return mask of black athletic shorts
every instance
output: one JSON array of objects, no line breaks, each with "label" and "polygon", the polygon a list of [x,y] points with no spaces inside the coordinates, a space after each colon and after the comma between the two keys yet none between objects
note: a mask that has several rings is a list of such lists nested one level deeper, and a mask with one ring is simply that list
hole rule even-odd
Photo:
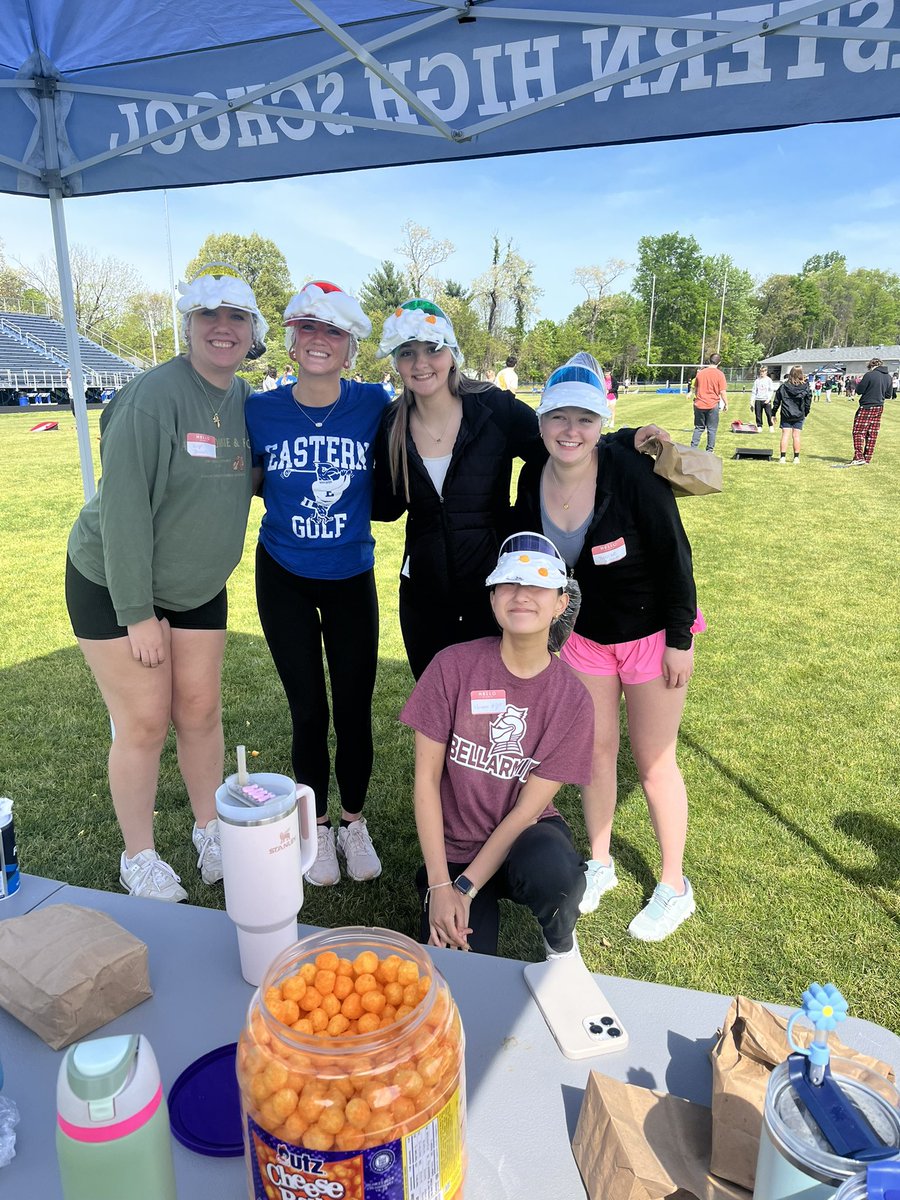
[{"label": "black athletic shorts", "polygon": [[[78,571],[67,556],[65,583],[66,605],[76,637],[91,640],[111,640],[128,636],[127,627],[119,625],[108,589],[89,580]],[[172,628],[204,630],[225,630],[227,623],[228,604],[226,587],[209,601],[194,609],[179,611],[154,606],[155,615],[160,619],[166,618]]]}]

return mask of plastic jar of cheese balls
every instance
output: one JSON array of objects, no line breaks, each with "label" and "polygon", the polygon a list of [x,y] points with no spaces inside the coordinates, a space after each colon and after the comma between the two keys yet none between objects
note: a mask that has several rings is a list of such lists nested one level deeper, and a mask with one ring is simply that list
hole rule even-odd
[{"label": "plastic jar of cheese balls", "polygon": [[347,928],[315,933],[277,957],[252,1000],[238,1046],[237,1068],[242,1104],[248,1191],[253,1200],[461,1200],[465,1161],[464,1037],[458,1012],[445,982],[423,947],[400,934],[382,929]]}]

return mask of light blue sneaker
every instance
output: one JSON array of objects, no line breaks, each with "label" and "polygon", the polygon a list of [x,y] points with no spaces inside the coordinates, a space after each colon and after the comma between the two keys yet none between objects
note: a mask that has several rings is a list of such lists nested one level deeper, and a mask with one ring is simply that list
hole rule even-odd
[{"label": "light blue sneaker", "polygon": [[584,893],[579,905],[579,911],[583,914],[594,912],[599,905],[600,900],[605,893],[615,888],[618,882],[614,863],[611,858],[608,865],[592,859],[587,862],[585,870],[586,884]]},{"label": "light blue sneaker", "polygon": [[632,920],[628,928],[629,934],[638,940],[656,942],[663,940],[676,930],[679,926],[695,912],[696,906],[690,882],[684,878],[685,892],[679,896],[670,885],[662,883],[657,884],[651,897],[644,909]]}]

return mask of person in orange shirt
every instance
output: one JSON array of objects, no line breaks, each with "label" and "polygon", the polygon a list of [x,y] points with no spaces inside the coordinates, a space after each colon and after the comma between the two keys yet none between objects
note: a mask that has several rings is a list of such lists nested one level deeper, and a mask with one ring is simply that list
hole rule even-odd
[{"label": "person in orange shirt", "polygon": [[693,448],[698,448],[704,428],[707,435],[707,452],[713,452],[715,444],[720,410],[727,411],[727,380],[720,368],[721,356],[716,352],[710,357],[708,366],[699,370],[695,378],[695,393],[693,406],[694,416],[694,429],[691,442]]}]

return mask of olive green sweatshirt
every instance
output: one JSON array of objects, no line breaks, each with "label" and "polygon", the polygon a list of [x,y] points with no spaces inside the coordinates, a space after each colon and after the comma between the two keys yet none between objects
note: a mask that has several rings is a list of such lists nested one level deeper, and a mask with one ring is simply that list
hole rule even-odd
[{"label": "olive green sweatshirt", "polygon": [[102,474],[96,495],[83,508],[69,536],[68,554],[76,569],[93,582],[109,589],[120,625],[133,624],[153,616],[154,605],[180,612],[200,606],[217,595],[241,558],[251,496],[251,457],[244,419],[244,402],[251,389],[245,381],[236,378],[227,393],[204,381],[181,356],[136,377],[121,390],[104,416],[100,449]]}]

